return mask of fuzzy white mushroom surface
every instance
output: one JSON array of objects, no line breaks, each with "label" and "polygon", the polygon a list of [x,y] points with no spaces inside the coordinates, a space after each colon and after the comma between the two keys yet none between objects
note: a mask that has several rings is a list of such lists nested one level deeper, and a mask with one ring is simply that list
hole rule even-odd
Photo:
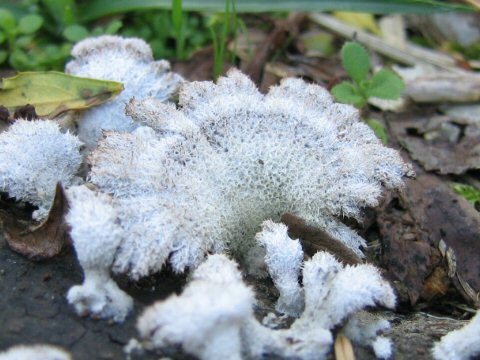
[{"label": "fuzzy white mushroom surface", "polygon": [[185,352],[198,356],[202,360],[242,360],[242,348],[240,330],[245,320],[253,315],[252,307],[254,299],[252,290],[243,283],[236,263],[222,255],[211,255],[193,274],[192,280],[180,296],[174,295],[162,302],[158,302],[146,310],[138,320],[137,327],[142,338],[148,341],[153,348],[181,345]]},{"label": "fuzzy white mushroom surface", "polygon": [[366,346],[371,346],[377,358],[382,359],[388,359],[392,357],[393,353],[393,347],[392,342],[390,339],[380,335],[382,332],[387,331],[391,328],[390,322],[366,311],[360,311],[351,316],[342,330],[345,335],[356,344]]},{"label": "fuzzy white mushroom surface", "polygon": [[439,342],[436,342],[432,350],[432,354],[435,360],[466,360],[476,358],[480,355],[480,311],[477,311],[477,314],[472,318],[468,324],[461,328],[453,331],[443,336]]},{"label": "fuzzy white mushroom surface", "polygon": [[6,130],[0,134],[0,190],[19,200],[28,202],[39,208],[33,212],[33,219],[42,220],[47,217],[54,198],[57,183],[61,183],[64,187],[71,185],[75,178],[75,174],[82,162],[80,151],[81,142],[76,136],[67,132],[63,133],[56,122],[48,120],[36,120],[30,121],[19,119]]},{"label": "fuzzy white mushroom surface", "polygon": [[0,360],[67,360],[73,360],[69,353],[60,348],[50,345],[38,344],[36,345],[20,345],[14,346],[0,353]]},{"label": "fuzzy white mushroom surface", "polygon": [[115,321],[119,322],[123,321],[133,306],[133,300],[119,288],[109,275],[116,251],[122,238],[122,229],[116,222],[116,211],[112,206],[110,196],[103,194],[97,194],[85,186],[85,185],[71,187],[66,192],[71,205],[66,220],[71,227],[71,235],[77,254],[78,259],[83,269],[85,278],[82,285],[73,286],[68,292],[67,299],[70,304],[74,305],[76,312],[80,315],[90,314],[91,316],[103,318],[111,318]]},{"label": "fuzzy white mushroom surface", "polygon": [[[363,239],[338,220],[338,216],[359,217],[363,207],[377,205],[383,187],[396,189],[403,185],[403,176],[411,171],[396,151],[383,146],[368,126],[359,121],[358,113],[353,107],[334,103],[327,90],[297,79],[288,79],[263,96],[246,76],[237,71],[232,71],[216,84],[209,82],[186,83],[180,88],[180,108],[151,99],[130,102],[127,112],[141,123],[148,126],[129,134],[109,132],[88,159],[91,166],[90,180],[101,190],[122,199],[148,196],[157,198],[159,211],[171,213],[173,232],[166,230],[164,240],[175,244],[170,261],[176,271],[197,265],[203,257],[198,254],[228,248],[240,259],[254,245],[253,237],[265,219],[278,219],[281,214],[290,212],[324,229],[361,256],[360,247],[365,244]],[[152,231],[143,241],[154,241],[159,234]],[[122,246],[129,246],[128,239]]]},{"label": "fuzzy white mushroom surface", "polygon": [[[144,347],[160,349],[170,346],[180,345],[185,351],[202,359],[260,359],[270,356],[292,359],[311,360],[325,359],[330,351],[333,341],[331,330],[354,316],[367,307],[378,305],[394,307],[395,299],[392,288],[377,272],[372,271],[370,265],[344,266],[328,253],[320,252],[304,264],[303,283],[305,309],[289,328],[276,330],[263,326],[253,315],[253,294],[244,284],[235,263],[222,255],[212,255],[194,272],[191,281],[181,295],[175,295],[146,309],[139,319],[137,325]],[[385,358],[392,345],[387,338],[377,337],[377,333],[389,326],[386,321],[368,321],[362,316],[363,321],[355,321],[355,331],[359,333],[364,329],[367,344],[374,348],[379,357]],[[277,237],[282,229],[280,224],[265,222],[263,234],[256,237]],[[297,298],[297,302],[303,305],[303,299]],[[274,281],[276,285],[283,282]]]},{"label": "fuzzy white mushroom surface", "polygon": [[278,290],[280,295],[275,308],[278,312],[286,314],[297,318],[304,310],[304,295],[303,290],[299,284],[299,277],[304,255],[299,240],[292,240],[287,233],[287,225],[276,223],[270,220],[266,220],[263,224],[263,230],[256,235],[256,241],[266,249],[265,260],[269,274]]},{"label": "fuzzy white mushroom surface", "polygon": [[[403,177],[412,172],[396,151],[383,146],[369,127],[360,121],[357,110],[350,106],[335,103],[325,89],[298,79],[287,79],[263,96],[248,77],[238,71],[232,71],[216,82],[202,82],[184,83],[179,94],[179,106],[163,103],[157,99],[131,100],[126,112],[142,126],[129,133],[112,131],[107,133],[87,159],[91,169],[88,179],[100,191],[111,195],[116,214],[115,222],[121,227],[123,235],[113,255],[112,271],[127,274],[135,280],[160,270],[167,260],[176,273],[198,267],[209,253],[229,252],[242,263],[246,263],[248,251],[255,245],[255,234],[265,219],[278,220],[283,213],[292,213],[321,228],[362,256],[360,247],[366,243],[357,233],[337,219],[343,216],[358,218],[364,207],[377,205],[383,188],[398,189],[403,185]],[[108,241],[108,236],[100,236],[92,246],[101,248],[101,241]],[[85,222],[80,215],[75,221]],[[76,247],[79,257],[82,250]]]},{"label": "fuzzy white mushroom surface", "polygon": [[132,98],[154,97],[161,101],[166,101],[175,95],[180,84],[183,80],[180,75],[171,72],[169,62],[164,60],[154,61],[150,46],[143,40],[136,38],[123,38],[119,36],[104,35],[99,37],[82,40],[74,46],[71,52],[73,59],[66,66],[66,72],[78,76],[121,82],[124,86],[122,93],[112,101],[82,112],[78,121],[78,133],[80,138],[86,145],[89,150],[95,147],[104,130],[131,131],[138,126],[125,115],[125,105]]}]

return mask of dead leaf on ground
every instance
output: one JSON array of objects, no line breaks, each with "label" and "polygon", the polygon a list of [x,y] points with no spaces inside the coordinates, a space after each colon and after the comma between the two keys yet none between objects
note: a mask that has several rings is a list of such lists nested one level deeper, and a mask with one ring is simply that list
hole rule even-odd
[{"label": "dead leaf on ground", "polygon": [[22,118],[20,119],[33,120],[38,118],[38,116],[34,106],[30,104],[25,105],[17,108],[14,113],[13,118],[15,119]]},{"label": "dead leaf on ground", "polygon": [[442,174],[460,174],[472,169],[480,169],[480,126],[474,125],[464,125],[447,116],[420,114],[415,115],[411,114],[406,114],[389,122],[390,129],[401,145],[405,147],[413,159],[419,161],[426,170],[435,170]]},{"label": "dead leaf on ground", "polygon": [[32,104],[35,108],[38,116],[43,117],[53,118],[66,111],[84,109],[101,104],[117,96],[123,89],[123,85],[117,82],[78,77],[59,72],[51,71],[49,72],[27,72],[19,73],[15,76],[8,78],[2,78],[0,88],[0,105],[4,106],[12,113],[25,104]]},{"label": "dead leaf on ground", "polygon": [[444,294],[448,280],[437,268],[442,266],[445,270],[447,266],[439,249],[439,244],[443,241],[454,252],[456,260],[455,276],[451,279],[457,290],[471,303],[476,303],[464,290],[465,282],[477,294],[480,290],[480,257],[471,255],[480,254],[480,215],[468,201],[460,197],[439,177],[424,172],[417,167],[417,179],[407,181],[405,190],[394,199],[383,206],[378,213],[378,226],[383,239],[383,262],[401,287],[405,287],[411,304],[415,304],[423,292],[430,298]]},{"label": "dead leaf on ground", "polygon": [[338,259],[346,264],[351,265],[360,264],[362,261],[353,251],[338,240],[333,238],[324,231],[318,228],[306,224],[304,220],[294,215],[288,213],[281,216],[281,221],[288,226],[288,234],[293,239],[299,239],[306,254],[312,256],[319,251],[327,251],[336,256]]},{"label": "dead leaf on ground", "polygon": [[285,19],[277,20],[274,28],[254,54],[251,61],[241,70],[246,74],[258,85],[262,83],[263,70],[265,65],[273,53],[274,52],[281,49],[285,45],[288,35],[294,36],[298,35],[300,26],[307,19],[304,14],[296,13],[292,13]]},{"label": "dead leaf on ground", "polygon": [[0,210],[0,221],[4,234],[5,239],[12,250],[33,260],[38,260],[47,259],[59,254],[68,242],[67,226],[63,219],[68,207],[68,204],[62,187],[58,183],[54,200],[48,217],[43,223],[39,224],[33,223],[32,221],[20,220],[18,214],[12,209]]}]

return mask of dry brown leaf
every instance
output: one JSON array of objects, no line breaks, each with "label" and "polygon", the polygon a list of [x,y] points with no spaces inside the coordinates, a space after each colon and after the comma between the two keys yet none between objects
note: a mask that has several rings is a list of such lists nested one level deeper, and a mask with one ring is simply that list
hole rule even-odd
[{"label": "dry brown leaf", "polygon": [[[469,303],[477,303],[471,294],[477,295],[480,290],[480,258],[475,255],[480,253],[480,215],[469,202],[459,196],[439,177],[428,174],[417,168],[417,179],[407,181],[406,188],[397,198],[385,205],[378,213],[378,223],[383,243],[383,259],[386,267],[398,282],[406,288],[411,304],[415,304],[421,293],[428,294],[429,298],[442,295],[445,291],[444,277],[437,267],[443,267],[457,289]],[[444,260],[438,245],[443,241],[454,255]],[[466,291],[466,283],[471,290]]]},{"label": "dry brown leaf", "polygon": [[335,358],[337,360],[355,360],[355,356],[354,354],[353,347],[350,340],[344,335],[343,334],[339,334],[336,338],[334,346]]},{"label": "dry brown leaf", "polygon": [[335,255],[338,259],[346,264],[351,265],[360,264],[362,261],[353,251],[338,240],[333,238],[321,229],[311,226],[306,224],[304,220],[292,214],[284,214],[281,218],[282,223],[287,224],[289,236],[294,239],[299,239],[306,254],[312,256],[319,251],[327,251]]},{"label": "dry brown leaf", "polygon": [[393,134],[398,140],[400,144],[406,148],[413,159],[419,161],[426,170],[434,170],[444,174],[461,174],[471,169],[480,169],[480,126],[476,125],[469,125],[465,126],[447,116],[431,115],[426,113],[420,114],[406,114],[394,120],[389,121],[390,128]]},{"label": "dry brown leaf", "polygon": [[31,221],[25,221],[19,220],[17,214],[11,211],[5,210],[0,210],[0,220],[3,230],[5,239],[12,250],[33,260],[40,260],[50,258],[60,253],[68,241],[67,226],[64,220],[64,215],[69,207],[63,190],[60,184],[58,184],[56,190],[54,201],[48,217],[42,224],[35,224]]}]

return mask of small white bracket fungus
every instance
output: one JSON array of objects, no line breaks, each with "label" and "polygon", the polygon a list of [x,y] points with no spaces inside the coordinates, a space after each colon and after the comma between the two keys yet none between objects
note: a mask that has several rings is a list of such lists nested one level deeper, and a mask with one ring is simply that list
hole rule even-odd
[{"label": "small white bracket fungus", "polygon": [[[384,147],[369,127],[359,121],[358,112],[351,106],[334,103],[329,93],[324,89],[297,79],[287,79],[264,95],[259,92],[249,78],[238,71],[231,71],[215,84],[211,82],[184,83],[179,93],[179,107],[149,99],[130,102],[127,111],[142,126],[130,133],[108,132],[88,158],[91,169],[89,179],[99,190],[112,196],[112,205],[117,213],[116,222],[121,227],[123,236],[114,252],[112,268],[114,272],[125,273],[134,279],[159,271],[167,260],[177,273],[198,267],[208,254],[228,251],[241,261],[246,262],[248,251],[255,245],[254,236],[265,219],[278,219],[282,213],[292,213],[321,228],[361,256],[360,248],[365,242],[358,234],[336,218],[341,215],[359,218],[363,207],[377,204],[383,188],[398,189],[403,185],[403,177],[411,171],[395,150]],[[295,302],[287,297],[288,286],[277,277],[283,296],[278,305],[293,314],[301,310],[301,304],[293,310],[286,307]],[[374,271],[367,268],[358,271],[365,271],[377,278]],[[288,283],[293,284],[295,275],[291,275]],[[87,223],[79,216],[75,221]]]},{"label": "small white bracket fungus", "polygon": [[66,65],[66,72],[74,75],[99,79],[117,81],[123,83],[124,89],[121,94],[112,101],[85,111],[81,113],[78,123],[78,133],[80,138],[86,145],[89,150],[93,149],[104,130],[131,131],[138,126],[125,115],[125,106],[132,97],[140,98],[153,97],[161,101],[167,101],[176,93],[180,84],[184,80],[178,75],[171,72],[169,62],[164,60],[154,61],[150,47],[145,41],[137,38],[124,38],[117,36],[104,35],[96,38],[88,38],[77,43],[73,48],[71,53],[74,59]]},{"label": "small white bracket fungus", "polygon": [[14,346],[10,348],[3,352],[0,352],[0,360],[67,360],[72,360],[72,357],[65,351],[55,346],[49,345],[37,344],[39,345],[20,345]]},{"label": "small white bracket fungus", "polygon": [[432,350],[432,354],[435,360],[465,360],[473,358],[480,355],[480,311],[477,311],[477,313],[467,325],[457,330],[453,331],[442,337],[440,341],[435,344]]},{"label": "small white bracket fungus", "polygon": [[389,359],[393,355],[392,344],[391,340],[379,335],[385,331],[389,330],[391,326],[388,321],[366,311],[360,311],[349,318],[342,331],[347,337],[355,343],[364,346],[371,346],[377,358],[382,359]]},{"label": "small white bracket fungus", "polygon": [[84,271],[85,280],[82,285],[72,287],[67,294],[67,299],[70,304],[74,305],[76,312],[80,315],[90,314],[95,317],[110,318],[118,322],[123,321],[133,306],[133,301],[128,295],[118,288],[117,284],[110,278],[109,272],[114,259],[114,255],[122,237],[121,228],[116,222],[116,212],[111,205],[111,200],[107,195],[95,193],[84,185],[71,188],[67,190],[67,196],[70,202],[70,210],[66,218],[67,223],[71,226],[71,237],[77,252],[78,259]]},{"label": "small white bracket fungus", "polygon": [[0,134],[0,190],[8,193],[11,197],[28,202],[38,207],[38,210],[34,211],[33,218],[37,220],[43,220],[48,216],[54,197],[57,183],[61,183],[64,187],[68,187],[74,181],[74,176],[82,161],[80,150],[81,143],[77,137],[68,132],[62,133],[59,127],[54,121],[46,120],[37,120],[29,121],[19,119],[6,130]]},{"label": "small white bracket fungus", "polygon": [[303,261],[303,252],[299,240],[292,240],[287,233],[287,227],[283,224],[277,223],[267,220],[262,224],[263,230],[256,235],[256,241],[266,249],[265,262],[269,273],[280,295],[275,307],[277,311],[297,318],[302,313],[304,306],[304,297],[303,290],[299,284],[299,277],[301,268]]},{"label": "small white bracket fungus", "polygon": [[237,268],[237,264],[222,255],[212,255],[194,272],[192,280],[180,296],[175,295],[163,302],[158,302],[146,310],[138,320],[137,327],[143,339],[147,340],[154,347],[158,348],[170,345],[181,345],[186,352],[193,354],[204,360],[241,360],[241,346],[240,329],[246,319],[252,315],[253,293],[241,280],[241,275]]},{"label": "small white bracket fungus", "polygon": [[[159,348],[180,344],[185,351],[202,359],[262,359],[267,354],[281,357],[308,360],[324,359],[330,350],[333,340],[330,330],[364,308],[379,303],[392,308],[396,302],[393,291],[389,284],[382,279],[376,269],[369,265],[344,266],[328,253],[319,253],[305,263],[303,274],[304,279],[305,309],[298,319],[287,329],[275,330],[261,325],[254,317],[252,307],[254,301],[252,292],[244,285],[234,262],[221,255],[212,255],[193,273],[191,281],[180,296],[175,295],[163,302],[159,302],[148,308],[138,320],[137,326],[146,348]],[[360,321],[356,321],[354,330],[358,331],[365,324],[369,342],[380,356],[387,355],[389,340],[384,338],[376,337],[378,331],[386,327],[385,321],[364,324]],[[266,222],[262,233],[256,237],[270,243],[272,238],[282,237],[282,242],[287,240],[283,225]],[[290,257],[286,251],[274,255],[285,261]],[[285,284],[280,277],[275,283]]]}]

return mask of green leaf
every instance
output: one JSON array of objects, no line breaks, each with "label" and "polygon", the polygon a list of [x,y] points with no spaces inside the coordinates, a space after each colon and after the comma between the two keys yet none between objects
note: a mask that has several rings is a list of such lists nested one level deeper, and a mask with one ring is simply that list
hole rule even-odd
[{"label": "green leaf", "polygon": [[66,26],[75,24],[76,15],[75,13],[76,9],[75,0],[42,0],[42,4],[45,5],[48,11],[53,18],[60,29]]},{"label": "green leaf", "polygon": [[0,64],[4,63],[8,57],[8,52],[4,50],[0,50]]},{"label": "green leaf", "polygon": [[383,124],[379,121],[375,119],[369,119],[368,118],[367,123],[374,132],[376,136],[380,139],[383,144],[386,145],[388,140],[388,137],[386,129]]},{"label": "green leaf", "polygon": [[368,97],[377,97],[382,99],[386,99],[393,100],[398,99],[401,95],[405,87],[403,80],[397,75],[391,71],[386,69],[382,69],[375,73],[374,75],[371,80],[370,80],[366,90]]},{"label": "green leaf", "polygon": [[10,11],[0,8],[0,28],[4,29],[7,33],[11,33],[15,31],[16,26],[16,22],[15,18]]},{"label": "green leaf", "polygon": [[16,38],[15,45],[18,47],[27,48],[32,42],[34,38],[34,36],[32,35],[24,35]]},{"label": "green leaf", "polygon": [[1,45],[4,41],[5,43],[6,37],[6,36],[4,32],[0,31],[0,43]]},{"label": "green leaf", "polygon": [[32,34],[36,32],[42,26],[43,22],[43,18],[39,15],[34,14],[30,14],[22,17],[19,22],[18,28],[20,33],[25,34]]},{"label": "green leaf", "polygon": [[16,69],[29,69],[34,65],[31,60],[25,52],[21,49],[17,47],[16,47],[9,57],[9,62],[12,67]]},{"label": "green leaf", "polygon": [[452,187],[455,192],[460,195],[473,204],[478,203],[480,203],[480,190],[470,185],[461,184],[459,183],[455,183]]},{"label": "green leaf", "polygon": [[112,35],[115,34],[120,30],[123,25],[122,21],[118,20],[113,20],[107,25],[104,31],[105,35],[106,34]]},{"label": "green leaf", "polygon": [[354,85],[345,81],[341,83],[334,86],[331,91],[332,94],[338,102],[349,104],[352,104],[357,107],[361,107],[365,105],[366,101],[358,92]]},{"label": "green leaf", "polygon": [[81,40],[89,36],[89,34],[88,30],[84,27],[80,25],[75,24],[73,25],[67,26],[63,32],[63,36],[68,40],[72,42],[76,42]]},{"label": "green leaf", "polygon": [[[334,1],[316,0],[279,0],[271,1],[244,0],[235,2],[236,13],[255,12],[278,12],[301,11],[305,12],[326,11],[345,11],[368,12],[378,14],[405,13],[421,13],[430,14],[434,12],[459,11],[475,12],[474,6],[456,4],[433,0],[338,0]],[[171,0],[100,0],[83,2],[79,7],[79,20],[83,22],[98,19],[103,17],[126,12],[144,9],[171,9]],[[225,0],[182,0],[183,11],[223,12],[225,8]]]},{"label": "green leaf", "polygon": [[66,111],[74,109],[75,110],[88,108],[105,102],[117,96],[123,89],[123,85],[117,82],[83,78],[52,71],[53,72],[28,72],[20,73],[13,77],[3,79],[0,88],[0,104],[2,104],[13,113],[17,107],[27,104],[31,104],[35,107],[37,114],[41,117],[47,117],[52,118]]},{"label": "green leaf", "polygon": [[367,77],[370,69],[370,59],[368,54],[365,48],[359,44],[354,42],[346,42],[343,46],[341,52],[342,63],[349,76],[358,84]]}]

